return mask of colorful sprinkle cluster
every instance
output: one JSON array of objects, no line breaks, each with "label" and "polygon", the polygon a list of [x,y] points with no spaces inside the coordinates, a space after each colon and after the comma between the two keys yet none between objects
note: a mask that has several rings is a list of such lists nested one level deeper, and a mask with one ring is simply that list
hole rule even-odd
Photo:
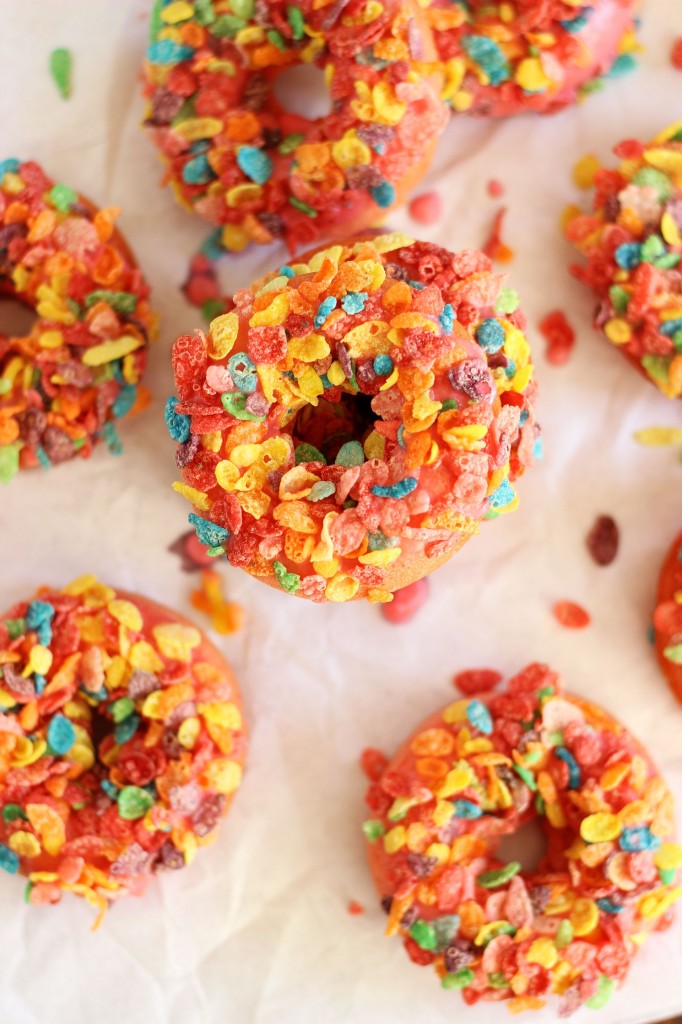
[{"label": "colorful sprinkle cluster", "polygon": [[0,482],[8,483],[20,468],[61,463],[75,456],[87,457],[100,439],[115,453],[121,451],[115,421],[148,405],[149,394],[139,383],[147,361],[147,345],[156,333],[156,319],[147,302],[149,288],[113,223],[119,211],[113,208],[96,210],[70,187],[50,180],[36,163],[8,159],[0,162],[0,298],[11,297],[34,309],[38,318],[27,337],[11,337],[0,333]]},{"label": "colorful sprinkle cluster", "polygon": [[34,904],[56,903],[65,891],[81,896],[103,914],[111,900],[143,892],[152,872],[182,868],[193,860],[198,847],[207,843],[240,783],[246,746],[237,688],[228,665],[197,629],[175,614],[141,597],[119,593],[88,575],[57,591],[45,588],[0,619],[0,868],[28,876],[27,900]]},{"label": "colorful sprinkle cluster", "polygon": [[682,703],[682,532],[675,540],[666,558],[660,574],[657,597],[657,604],[653,619],[656,649],[659,663],[677,699]]},{"label": "colorful sprinkle cluster", "polygon": [[[675,886],[676,872],[682,865],[682,848],[673,841],[673,798],[642,748],[613,717],[594,705],[563,693],[557,676],[546,666],[532,663],[511,679],[505,691],[461,698],[427,720],[389,763],[367,751],[363,760],[372,780],[366,799],[372,816],[364,824],[371,868],[388,920],[387,935],[399,933],[413,962],[434,967],[445,989],[460,989],[466,1002],[507,1000],[512,1012],[542,1007],[548,995],[560,997],[559,1016],[568,1016],[582,1004],[601,1008],[627,973],[633,956],[652,930],[667,926],[682,887]],[[518,861],[502,862],[495,855],[500,838],[539,817],[547,839],[546,853],[536,870],[524,870]]]},{"label": "colorful sprinkle cluster", "polygon": [[564,234],[586,258],[585,264],[571,269],[577,278],[592,288],[598,299],[595,326],[670,399],[682,397],[682,279],[679,266],[682,255],[682,120],[666,129],[649,144],[629,139],[613,148],[621,163],[617,169],[598,169],[594,174],[594,213],[584,216],[576,207],[569,210]]},{"label": "colorful sprinkle cluster", "polygon": [[[350,233],[380,220],[401,196],[403,180],[425,164],[447,119],[434,87],[414,70],[414,63],[430,56],[412,6],[392,0],[345,0],[341,3],[240,0],[162,0],[156,4],[145,70],[149,106],[145,122],[167,165],[167,179],[180,203],[219,226],[218,240],[226,250],[239,251],[252,242],[265,243],[283,237],[291,249],[336,232],[341,221]],[[281,107],[273,88],[280,73],[303,63],[322,68],[333,109],[327,117],[313,122]]]},{"label": "colorful sprinkle cluster", "polygon": [[392,592],[436,568],[478,530],[479,521],[513,509],[518,502],[512,483],[539,452],[539,439],[533,408],[536,386],[517,296],[492,273],[490,259],[475,251],[452,252],[398,235],[384,235],[345,246],[339,243],[284,267],[234,295],[235,309],[212,321],[208,335],[182,336],[174,345],[173,360],[178,397],[168,398],[166,420],[184,479],[173,486],[196,507],[190,518],[200,541],[213,554],[290,593],[316,601],[390,601]]},{"label": "colorful sprinkle cluster", "polygon": [[443,99],[456,111],[485,116],[507,116],[530,110],[542,113],[552,112],[601,87],[603,78],[619,76],[634,67],[633,53],[637,48],[634,32],[635,0],[594,0],[589,5],[582,0],[534,0],[516,4],[508,2],[453,4],[446,0],[432,0],[427,14],[434,36],[444,76]]}]

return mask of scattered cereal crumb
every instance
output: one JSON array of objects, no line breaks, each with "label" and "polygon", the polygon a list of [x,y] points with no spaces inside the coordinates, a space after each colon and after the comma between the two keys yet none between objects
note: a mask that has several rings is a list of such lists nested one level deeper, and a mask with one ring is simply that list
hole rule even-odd
[{"label": "scattered cereal crumb", "polygon": [[442,197],[435,190],[415,197],[409,204],[409,213],[412,218],[419,223],[425,225],[430,225],[436,223],[441,218],[443,211]]},{"label": "scattered cereal crumb", "polygon": [[227,601],[223,593],[221,577],[215,570],[205,569],[201,571],[201,580],[200,587],[192,592],[190,599],[193,608],[210,616],[212,628],[221,635],[229,635],[240,630],[244,621],[244,609],[238,603]]},{"label": "scattered cereal crumb", "polygon": [[365,910],[364,906],[356,900],[351,900],[348,902],[347,909],[349,914],[355,916],[363,914]]},{"label": "scattered cereal crumb", "polygon": [[619,532],[617,524],[611,516],[603,515],[597,517],[586,538],[586,545],[593,559],[598,565],[606,566],[612,563],[617,555],[619,543]]},{"label": "scattered cereal crumb", "polygon": [[493,198],[499,198],[504,195],[505,189],[502,183],[496,179],[490,179],[486,186],[488,195]]},{"label": "scattered cereal crumb", "polygon": [[593,154],[587,154],[578,160],[574,166],[572,174],[574,183],[581,189],[588,189],[593,186],[596,173],[600,168],[600,162]]},{"label": "scattered cereal crumb", "polygon": [[394,624],[400,624],[410,621],[427,601],[429,593],[429,583],[427,577],[416,581],[408,586],[394,592],[392,602],[381,605],[381,613],[386,620]]},{"label": "scattered cereal crumb", "polygon": [[470,669],[461,671],[454,675],[452,682],[454,687],[467,696],[488,691],[494,688],[503,678],[502,674],[496,670],[482,668],[478,669]]},{"label": "scattered cereal crumb", "polygon": [[634,437],[637,442],[645,446],[669,446],[682,444],[682,429],[671,427],[649,427],[635,432]]},{"label": "scattered cereal crumb", "polygon": [[497,212],[494,219],[490,234],[484,245],[482,246],[482,250],[489,258],[498,262],[505,263],[511,262],[514,257],[514,251],[501,241],[501,234],[504,218],[507,212],[506,208],[502,207]]},{"label": "scattered cereal crumb", "polygon": [[214,557],[208,554],[206,546],[199,541],[195,531],[191,530],[180,535],[174,543],[168,547],[168,551],[179,556],[181,560],[181,568],[183,572],[194,572],[212,565],[214,561]]},{"label": "scattered cereal crumb", "polygon": [[51,52],[49,64],[52,77],[63,99],[68,99],[71,94],[72,56],[68,49],[59,47]]},{"label": "scattered cereal crumb", "polygon": [[570,601],[563,600],[554,604],[552,611],[554,616],[561,625],[569,629],[582,629],[588,626],[591,622],[591,617],[587,611],[578,604]]},{"label": "scattered cereal crumb", "polygon": [[575,342],[575,331],[568,322],[564,313],[560,310],[554,310],[549,313],[539,322],[539,329],[547,342],[545,354],[548,362],[554,365],[564,365],[568,360],[573,350]]},{"label": "scattered cereal crumb", "polygon": [[674,68],[678,70],[682,70],[682,36],[677,38],[674,42],[671,54],[671,62]]}]

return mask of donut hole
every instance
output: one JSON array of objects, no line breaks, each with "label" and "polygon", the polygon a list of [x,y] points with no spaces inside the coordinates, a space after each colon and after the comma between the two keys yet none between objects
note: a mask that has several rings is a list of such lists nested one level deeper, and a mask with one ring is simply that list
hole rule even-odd
[{"label": "donut hole", "polygon": [[36,314],[34,310],[25,304],[11,297],[0,292],[0,334],[9,337],[27,337],[31,332],[36,321]]},{"label": "donut hole", "polygon": [[535,817],[521,826],[513,833],[502,837],[495,853],[496,858],[505,863],[516,861],[521,864],[521,870],[525,873],[531,873],[537,871],[541,862],[547,851],[546,835],[540,817]]},{"label": "donut hole", "polygon": [[293,425],[292,435],[296,445],[304,443],[311,444],[323,453],[328,463],[333,463],[341,447],[349,441],[359,441],[362,445],[372,431],[377,418],[371,406],[372,396],[359,393],[355,395],[342,394],[339,401],[333,403],[321,398],[317,406],[307,405],[298,412]]},{"label": "donut hole", "polygon": [[333,109],[328,89],[325,83],[324,72],[315,65],[302,63],[285,69],[277,77],[274,84],[274,94],[275,98],[284,111],[310,121],[327,118]]}]

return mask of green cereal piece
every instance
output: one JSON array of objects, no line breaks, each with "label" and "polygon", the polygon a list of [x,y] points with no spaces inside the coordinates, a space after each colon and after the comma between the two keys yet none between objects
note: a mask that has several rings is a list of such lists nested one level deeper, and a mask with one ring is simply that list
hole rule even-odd
[{"label": "green cereal piece", "polygon": [[365,836],[369,842],[375,842],[384,834],[385,830],[383,823],[379,820],[375,819],[369,819],[362,823],[362,829]]},{"label": "green cereal piece", "polygon": [[299,7],[293,5],[289,5],[286,11],[287,15],[287,19],[292,31],[292,36],[294,40],[299,40],[304,38],[304,26],[305,24],[303,15]]},{"label": "green cereal piece", "polygon": [[128,697],[124,697],[114,701],[110,708],[113,720],[117,724],[122,722],[134,712],[135,708],[134,701]]},{"label": "green cereal piece", "polygon": [[279,561],[273,562],[273,569],[280,586],[288,592],[293,594],[301,587],[301,577],[297,574],[288,572],[283,564]]},{"label": "green cereal piece", "polygon": [[410,935],[420,948],[431,951],[436,949],[437,943],[437,936],[436,931],[433,925],[423,920],[417,920],[411,926],[409,930]]},{"label": "green cereal piece", "polygon": [[316,462],[327,463],[325,456],[314,446],[306,442],[298,445],[295,452],[295,461],[296,465],[309,462]]},{"label": "green cereal piece", "polygon": [[572,942],[574,933],[572,925],[568,919],[563,919],[558,929],[554,940],[557,949],[562,949],[567,947]]},{"label": "green cereal piece", "polygon": [[13,478],[19,470],[19,446],[14,444],[0,446],[0,483],[4,484],[8,484]]},{"label": "green cereal piece", "polygon": [[60,47],[52,51],[49,62],[50,72],[55,83],[63,99],[69,99],[71,92],[72,56],[69,50]]},{"label": "green cereal piece", "polygon": [[143,817],[154,804],[154,797],[146,790],[136,786],[126,786],[118,793],[118,806],[119,816],[125,820],[136,820]]},{"label": "green cereal piece", "polygon": [[520,862],[513,861],[508,863],[502,868],[485,872],[479,875],[476,880],[477,884],[488,889],[493,889],[503,885],[509,881],[521,870],[521,866]]},{"label": "green cereal piece", "polygon": [[616,988],[616,982],[611,978],[601,973],[599,979],[597,991],[593,997],[586,1001],[586,1005],[592,1009],[601,1009],[607,1004]]},{"label": "green cereal piece", "polygon": [[500,293],[494,307],[497,313],[511,314],[518,308],[520,301],[518,294],[513,289],[505,287],[501,289]]},{"label": "green cereal piece", "polygon": [[92,292],[85,297],[85,304],[88,309],[99,302],[103,302],[110,306],[115,312],[126,315],[132,315],[137,308],[138,298],[136,294],[123,291],[113,291],[101,289]]},{"label": "green cereal piece", "polygon": [[283,155],[288,155],[294,151],[305,139],[305,135],[298,133],[293,133],[286,136],[282,141],[278,147],[278,152]]},{"label": "green cereal piece", "polygon": [[474,972],[468,968],[464,968],[455,973],[449,973],[443,976],[441,983],[443,988],[448,989],[461,989],[471,984],[474,979]]},{"label": "green cereal piece", "polygon": [[210,30],[212,35],[218,38],[229,37],[234,37],[239,31],[247,26],[247,22],[243,18],[232,15],[222,15],[215,20],[212,25]]},{"label": "green cereal piece", "polygon": [[665,658],[675,664],[682,665],[682,643],[667,646],[663,651]]},{"label": "green cereal piece", "polygon": [[9,639],[14,640],[26,633],[26,620],[22,618],[20,619],[11,619],[5,620],[5,625],[8,631]]},{"label": "green cereal piece", "polygon": [[70,208],[78,199],[78,195],[75,190],[68,186],[63,184],[57,183],[52,188],[48,194],[48,198],[54,207],[62,212],[68,212]]}]

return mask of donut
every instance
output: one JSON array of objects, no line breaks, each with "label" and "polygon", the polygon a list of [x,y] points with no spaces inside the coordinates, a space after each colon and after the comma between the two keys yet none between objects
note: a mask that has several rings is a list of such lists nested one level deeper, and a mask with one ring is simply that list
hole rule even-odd
[{"label": "donut", "polygon": [[676,699],[682,704],[682,532],[676,538],[670,549],[662,566],[658,583],[656,606],[653,618],[656,654],[661,669]]},{"label": "donut", "polygon": [[62,589],[41,588],[33,599],[17,603],[0,621],[0,868],[28,877],[27,901],[41,906],[58,902],[65,891],[82,897],[102,914],[111,903],[125,896],[143,894],[153,873],[181,868],[193,860],[198,848],[210,842],[240,783],[246,747],[239,692],[232,671],[220,653],[197,628],[180,615],[144,597],[116,590],[85,575]]},{"label": "donut", "polygon": [[[617,720],[592,702],[564,693],[559,677],[547,666],[534,662],[510,679],[504,692],[487,692],[457,700],[425,720],[388,763],[377,751],[366,751],[363,760],[372,780],[366,798],[372,816],[363,824],[371,873],[388,920],[387,935],[399,934],[413,962],[434,967],[444,989],[460,989],[466,1002],[506,1000],[511,1011],[541,1008],[549,996],[559,996],[558,1016],[567,1016],[583,1004],[600,1008],[626,976],[633,957],[650,932],[666,926],[682,888],[675,885],[676,871],[682,864],[682,847],[673,842],[673,798],[646,751]],[[534,819],[541,822],[547,846],[539,864],[530,870],[498,856],[500,840]]]},{"label": "donut", "polygon": [[[182,205],[219,226],[217,238],[225,249],[239,252],[251,242],[266,243],[283,238],[291,250],[337,233],[341,224],[348,235],[379,222],[423,177],[448,115],[438,97],[438,80],[417,74],[416,63],[436,56],[423,14],[417,2],[346,0],[331,3],[240,0],[228,3],[208,0],[199,6],[175,1],[156,3],[144,73],[148,102],[145,124],[166,165],[166,178]],[[332,111],[325,117],[310,119],[284,109],[274,89],[281,74],[304,64],[323,69]]]},{"label": "donut", "polygon": [[601,76],[621,74],[632,66],[631,51],[636,48],[634,13],[637,6],[636,0],[546,0],[524,0],[514,5],[505,2],[487,3],[477,0],[468,5],[452,4],[447,0],[434,0],[427,11],[440,61],[439,69],[443,74],[443,97],[454,111],[492,117],[506,117],[530,111],[543,114],[556,112],[598,87]]},{"label": "donut", "polygon": [[196,507],[188,518],[209,550],[274,587],[317,602],[366,598],[378,603],[441,565],[478,530],[480,520],[514,509],[518,501],[512,484],[530,463],[540,444],[533,409],[535,382],[517,296],[492,272],[489,258],[477,251],[453,252],[393,234],[329,246],[284,266],[234,295],[235,308],[212,321],[208,335],[181,336],[174,345],[173,358],[177,395],[167,400],[166,419],[183,479],[173,486]]},{"label": "donut", "polygon": [[146,366],[148,343],[156,334],[156,318],[148,304],[149,288],[122,236],[114,228],[116,208],[97,209],[69,186],[52,181],[36,163],[9,159],[0,162],[0,300],[11,298],[35,311],[37,318],[27,336],[9,336],[0,332],[0,481],[8,483],[20,468],[58,464],[77,456],[86,458],[101,439],[116,453],[121,451],[115,421],[148,405],[149,394],[139,382]]},{"label": "donut", "polygon": [[575,277],[593,290],[597,299],[595,326],[625,355],[629,362],[668,398],[682,397],[682,274],[679,267],[682,256],[682,120],[660,133],[649,145],[632,139],[622,142],[612,150],[621,162],[617,169],[598,168],[594,176],[595,191],[592,214],[581,214],[578,209],[568,210],[565,235],[585,257],[585,263],[570,268]]}]

